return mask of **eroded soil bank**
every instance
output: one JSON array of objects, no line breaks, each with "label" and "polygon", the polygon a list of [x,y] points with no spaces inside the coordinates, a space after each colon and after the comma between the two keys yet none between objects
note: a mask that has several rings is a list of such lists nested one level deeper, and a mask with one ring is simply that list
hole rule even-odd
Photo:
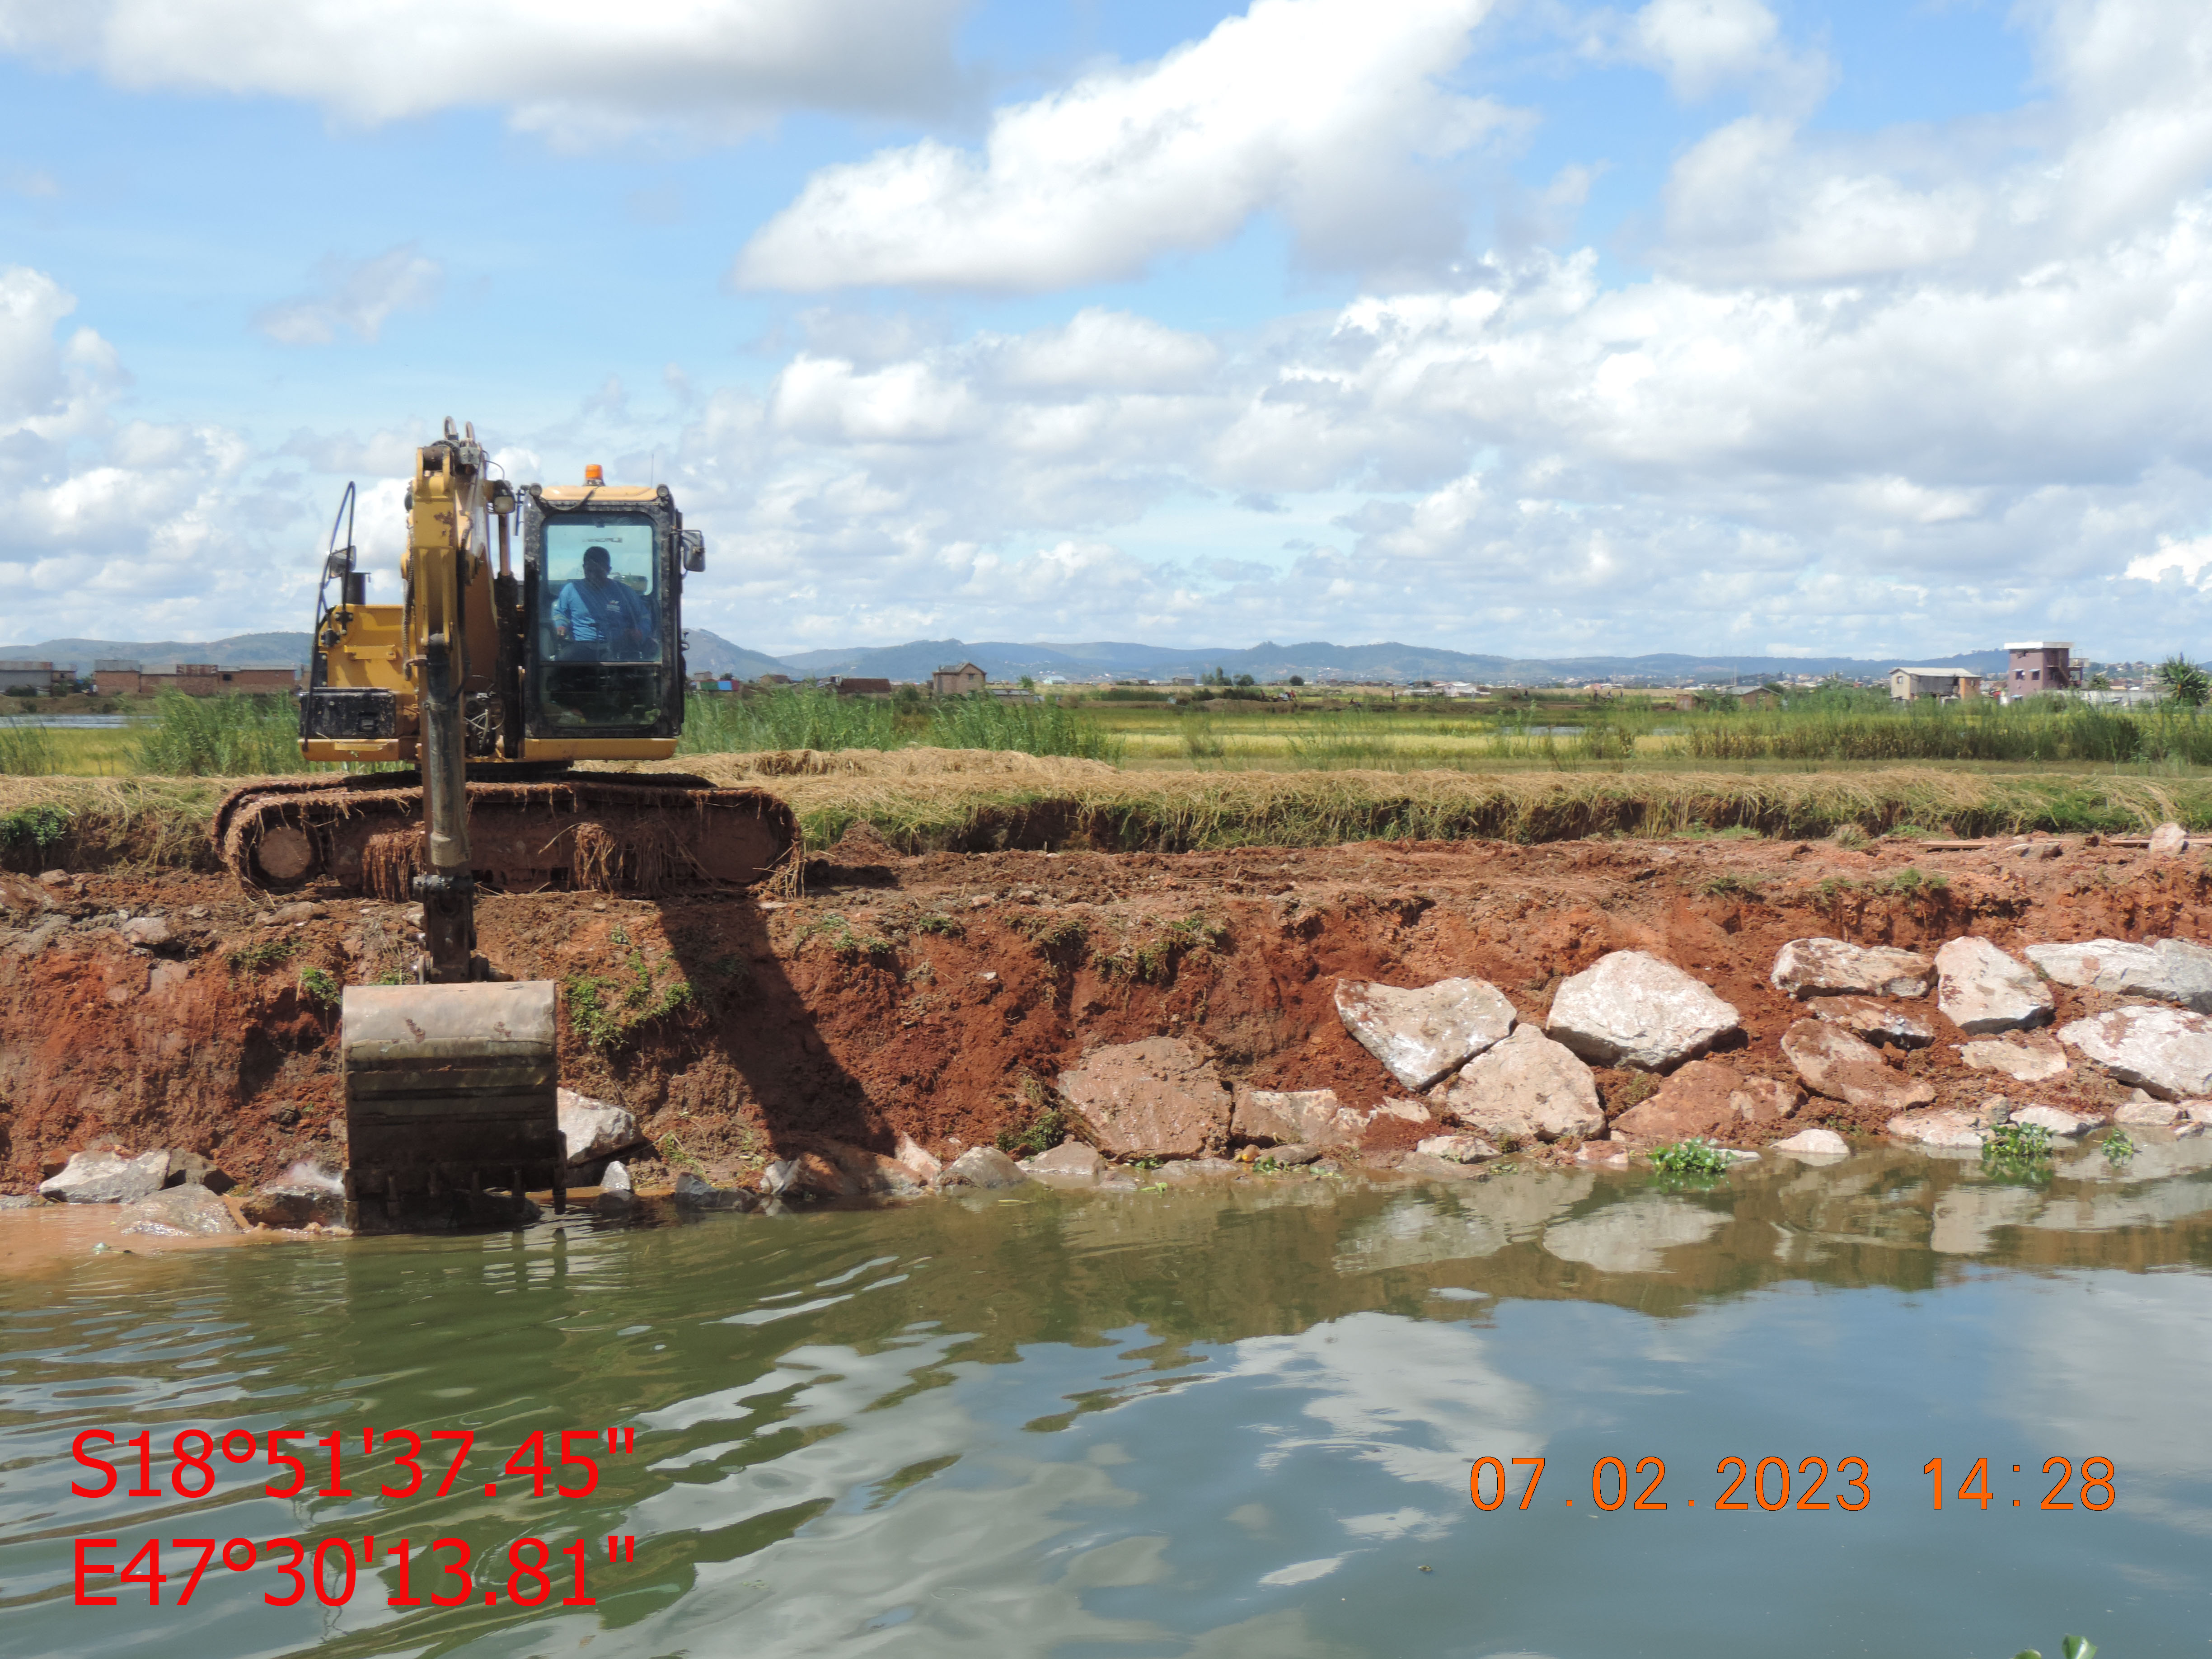
[{"label": "eroded soil bank", "polygon": [[[1492,980],[1525,1019],[1541,1022],[1558,981],[1617,948],[1650,950],[1706,981],[1744,1016],[1738,1071],[1793,1079],[1777,1043],[1801,1010],[1766,982],[1778,946],[1808,935],[1929,949],[1969,932],[2009,947],[2044,939],[2204,938],[2212,884],[2203,864],[2076,838],[2041,843],[2057,856],[1727,839],[1366,845],[1181,854],[937,854],[902,860],[864,830],[811,867],[805,894],[791,901],[690,892],[647,902],[573,894],[486,896],[479,907],[481,947],[510,975],[562,980],[563,1079],[578,1091],[629,1107],[666,1158],[695,1160],[718,1181],[748,1184],[766,1161],[834,1140],[889,1153],[903,1133],[943,1158],[1030,1125],[1052,1104],[1054,1079],[1090,1047],[1170,1034],[1199,1044],[1230,1085],[1335,1091],[1343,1105],[1365,1109],[1403,1091],[1343,1027],[1332,1001],[1340,975],[1413,986],[1457,975]],[[334,988],[395,973],[410,956],[403,907],[314,891],[279,902],[210,875],[178,871],[145,879],[107,873],[0,879],[0,1190],[25,1193],[69,1153],[99,1140],[204,1153],[242,1181],[268,1180],[296,1159],[343,1164]],[[1964,1068],[1931,1000],[1938,1041],[1896,1061],[1950,1106],[2001,1093],[2101,1115],[2127,1092],[2086,1065],[2027,1086]],[[1767,1138],[1814,1123],[1879,1133],[1878,1115],[1815,1098]],[[1598,1073],[1609,1117],[1650,1091],[1640,1074]],[[2060,1022],[2117,1005],[2113,996],[2054,986]]]}]

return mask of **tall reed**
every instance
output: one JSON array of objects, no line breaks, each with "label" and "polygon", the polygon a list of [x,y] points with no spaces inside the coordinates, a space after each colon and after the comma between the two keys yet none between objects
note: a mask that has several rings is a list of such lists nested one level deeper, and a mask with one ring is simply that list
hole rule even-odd
[{"label": "tall reed", "polygon": [[170,776],[292,775],[312,769],[301,758],[298,702],[288,696],[234,695],[199,697],[173,690],[161,693],[156,702],[155,723],[137,739],[136,762],[141,773]]}]

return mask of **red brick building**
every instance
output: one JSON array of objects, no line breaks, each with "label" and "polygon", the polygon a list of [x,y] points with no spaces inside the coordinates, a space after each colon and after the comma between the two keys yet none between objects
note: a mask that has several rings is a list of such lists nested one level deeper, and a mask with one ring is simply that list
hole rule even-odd
[{"label": "red brick building", "polygon": [[225,670],[213,664],[178,664],[170,672],[147,672],[136,665],[103,660],[94,667],[94,689],[101,695],[145,696],[172,689],[191,696],[208,696],[232,693],[289,694],[297,690],[300,672],[295,668],[251,667]]},{"label": "red brick building", "polygon": [[2046,691],[2074,689],[2070,661],[2070,641],[2033,641],[2006,644],[2008,664],[2003,690],[2007,697],[2019,697]]}]

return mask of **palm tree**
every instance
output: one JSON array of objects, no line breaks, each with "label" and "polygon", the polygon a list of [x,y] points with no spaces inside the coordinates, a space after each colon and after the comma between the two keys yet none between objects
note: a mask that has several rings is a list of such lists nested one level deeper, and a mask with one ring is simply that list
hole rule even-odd
[{"label": "palm tree", "polygon": [[2169,700],[2191,708],[2203,707],[2212,696],[2212,677],[2182,653],[2177,653],[2159,665],[2155,674]]}]

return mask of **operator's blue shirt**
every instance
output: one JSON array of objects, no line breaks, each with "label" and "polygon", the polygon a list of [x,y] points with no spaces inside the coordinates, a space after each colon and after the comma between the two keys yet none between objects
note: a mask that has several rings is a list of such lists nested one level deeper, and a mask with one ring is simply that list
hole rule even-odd
[{"label": "operator's blue shirt", "polygon": [[578,643],[613,643],[625,630],[634,629],[646,641],[652,639],[652,611],[644,599],[625,583],[611,580],[598,585],[586,580],[568,581],[556,599],[551,612],[557,629],[565,625],[568,639]]}]

